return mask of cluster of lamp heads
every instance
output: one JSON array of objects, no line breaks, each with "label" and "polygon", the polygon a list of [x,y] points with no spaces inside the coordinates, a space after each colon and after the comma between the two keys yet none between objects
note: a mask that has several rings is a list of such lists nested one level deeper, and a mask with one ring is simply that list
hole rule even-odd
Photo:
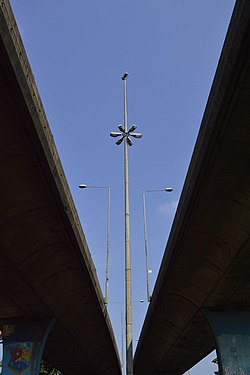
[{"label": "cluster of lamp heads", "polygon": [[121,131],[119,132],[111,132],[110,135],[112,137],[120,137],[120,139],[115,143],[118,145],[120,145],[123,141],[125,139],[130,147],[131,145],[132,147],[133,143],[131,139],[130,136],[134,138],[141,138],[143,134],[139,133],[134,133],[135,129],[136,131],[137,126],[133,124],[129,129],[128,131],[125,131],[125,129],[123,125],[121,124],[117,126],[119,127],[117,128]]}]

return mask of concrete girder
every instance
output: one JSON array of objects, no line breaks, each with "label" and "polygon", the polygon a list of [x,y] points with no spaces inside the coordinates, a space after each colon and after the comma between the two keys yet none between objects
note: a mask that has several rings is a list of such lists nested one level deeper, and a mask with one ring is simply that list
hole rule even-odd
[{"label": "concrete girder", "polygon": [[250,2],[246,0],[237,0],[205,111],[190,165],[155,287],[135,355],[134,366],[135,375],[149,374],[181,375],[216,348],[216,341],[203,309],[218,309],[232,307],[250,307],[250,285],[249,280],[250,258],[250,173],[250,55]]},{"label": "concrete girder", "polygon": [[0,318],[9,318],[13,317],[39,319],[46,317],[54,317],[55,321],[47,340],[44,351],[44,357],[53,365],[66,375],[83,374],[94,375],[98,374],[113,375],[121,374],[119,357],[111,325],[94,266],[71,195],[54,141],[13,14],[8,0],[2,0],[0,4],[0,123],[1,127],[0,150],[1,179],[0,190],[1,199],[0,214],[0,289],[1,293],[0,306]]}]

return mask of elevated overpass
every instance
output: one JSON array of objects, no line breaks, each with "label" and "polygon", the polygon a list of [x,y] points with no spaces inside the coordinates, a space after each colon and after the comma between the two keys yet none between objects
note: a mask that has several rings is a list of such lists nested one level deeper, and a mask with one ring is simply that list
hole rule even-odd
[{"label": "elevated overpass", "polygon": [[134,367],[135,375],[151,375],[156,374],[179,375],[185,372],[217,347],[220,362],[221,374],[250,374],[249,352],[250,348],[249,330],[250,324],[250,145],[250,0],[237,0],[203,118],[200,130],[160,270],[135,354]]},{"label": "elevated overpass", "polygon": [[[121,374],[119,358],[113,333],[94,267],[61,164],[49,126],[11,8],[8,0],[3,0],[0,4],[0,124],[1,128],[0,147],[0,200],[0,326],[6,340],[13,334],[15,327],[21,324],[25,332],[29,331],[29,323],[35,325],[42,321],[54,321],[46,343],[43,356],[66,375],[79,374],[96,375],[94,374],[117,375]],[[31,340],[30,332],[25,340]],[[3,367],[3,375],[8,370]]]}]

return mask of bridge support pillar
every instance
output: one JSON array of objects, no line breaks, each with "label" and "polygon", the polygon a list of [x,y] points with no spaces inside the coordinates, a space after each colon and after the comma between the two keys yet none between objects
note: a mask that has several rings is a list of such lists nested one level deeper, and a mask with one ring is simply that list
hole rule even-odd
[{"label": "bridge support pillar", "polygon": [[250,375],[250,308],[238,308],[227,308],[218,311],[206,310],[206,314],[214,334],[216,341],[216,348],[220,375]]},{"label": "bridge support pillar", "polygon": [[0,326],[3,342],[3,352],[2,371],[1,375],[39,375],[40,365],[42,355],[47,338],[54,321],[50,319],[41,320],[31,319],[23,320],[12,318],[14,319],[0,319]]}]

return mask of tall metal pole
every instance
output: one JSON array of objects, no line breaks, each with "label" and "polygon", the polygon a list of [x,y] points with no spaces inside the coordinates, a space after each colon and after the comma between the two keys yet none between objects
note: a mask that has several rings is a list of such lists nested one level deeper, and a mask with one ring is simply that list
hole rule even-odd
[{"label": "tall metal pole", "polygon": [[151,302],[150,286],[149,277],[148,258],[148,247],[147,230],[146,211],[146,205],[145,192],[160,192],[164,191],[167,192],[171,192],[174,190],[170,187],[167,187],[167,188],[159,190],[142,190],[143,208],[143,212],[144,232],[144,237],[145,249],[146,269],[146,278],[147,292],[147,296],[148,302]]},{"label": "tall metal pole", "polygon": [[147,297],[149,303],[151,301],[150,290],[149,277],[148,258],[148,246],[147,233],[146,214],[146,209],[145,194],[144,190],[142,190],[143,204],[143,209],[144,227],[144,236],[145,250],[146,268],[146,277],[147,293]]},{"label": "tall metal pole", "polygon": [[121,301],[121,359],[122,375],[124,372],[124,337],[123,333],[124,325],[124,319],[123,308],[123,304]]},{"label": "tall metal pole", "polygon": [[128,73],[125,73],[122,77],[124,84],[124,126],[118,125],[119,132],[111,132],[110,135],[112,137],[121,137],[115,144],[120,145],[124,140],[124,173],[125,207],[125,298],[126,320],[126,375],[133,375],[133,354],[132,331],[132,303],[131,278],[131,266],[130,243],[130,221],[129,198],[129,188],[128,165],[128,147],[133,145],[130,136],[134,138],[141,138],[143,134],[139,133],[134,133],[134,131],[137,127],[133,124],[128,130],[127,111],[127,89],[126,85],[127,81]]},{"label": "tall metal pole", "polygon": [[107,306],[108,302],[108,290],[109,284],[108,286],[109,280],[109,263],[110,243],[110,186],[93,186],[84,184],[80,184],[79,187],[81,189],[91,188],[100,189],[107,189],[108,193],[108,198],[107,217],[107,231],[106,250],[106,259],[105,278],[105,293],[104,302]]},{"label": "tall metal pole", "polygon": [[[132,302],[131,279],[131,266],[130,243],[130,221],[129,198],[129,188],[128,165],[128,143],[124,141],[124,177],[125,199],[125,287],[126,309],[126,367],[127,375],[133,375],[133,353],[132,330]],[[128,131],[127,116],[127,85],[126,87],[127,77],[123,76],[124,88],[124,125],[125,133],[129,132]]]},{"label": "tall metal pole", "polygon": [[[124,312],[123,314],[124,306],[124,302],[122,301],[112,301],[109,303],[114,304],[119,304],[120,306],[120,325],[121,325],[120,329],[121,329],[120,333],[121,341],[121,351],[120,356],[121,354],[121,360],[120,364],[121,364],[122,375],[124,374]],[[141,299],[140,303],[142,301]]]},{"label": "tall metal pole", "polygon": [[110,242],[110,186],[108,186],[108,208],[107,227],[107,242],[106,261],[106,268],[105,275],[106,273],[105,291],[105,304],[108,304],[108,296],[109,278],[109,267],[108,269],[109,264],[109,260]]}]

